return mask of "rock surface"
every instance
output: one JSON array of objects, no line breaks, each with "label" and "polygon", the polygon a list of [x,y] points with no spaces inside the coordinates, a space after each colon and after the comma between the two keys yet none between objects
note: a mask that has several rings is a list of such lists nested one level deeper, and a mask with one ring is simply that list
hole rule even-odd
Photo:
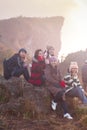
[{"label": "rock surface", "polygon": [[29,53],[34,53],[34,52],[38,47],[45,50],[47,45],[51,45],[55,47],[57,54],[60,49],[61,45],[61,30],[64,20],[64,18],[60,16],[56,16],[58,17],[39,18],[31,18],[21,17],[13,18],[5,20],[0,20],[0,45],[1,51],[11,50],[16,51],[22,47],[25,47],[28,51],[29,49]]},{"label": "rock surface", "polygon": [[30,114],[31,117],[32,115],[32,117],[40,115],[41,113],[46,114],[49,112],[50,95],[46,87],[45,86],[39,87],[34,86],[26,82],[24,79],[20,78],[16,78],[14,77],[8,80],[5,80],[2,76],[0,79],[0,91],[1,89],[0,94],[0,111],[4,113],[8,113],[8,112],[12,114],[12,113],[16,114],[20,113],[21,114]]},{"label": "rock surface", "polygon": [[59,105],[56,111],[52,111],[50,108],[50,100],[51,102],[50,94],[45,85],[41,87],[32,86],[31,84],[27,83],[24,79],[20,78],[14,78],[14,77],[9,80],[5,80],[1,75],[0,77],[0,130],[65,130],[86,130],[87,126],[87,107],[76,107],[78,102],[75,99],[74,103],[70,98],[69,100],[67,99],[69,106],[70,113],[71,113],[74,119],[70,121],[71,120],[64,119],[62,113],[61,115],[61,110]]}]

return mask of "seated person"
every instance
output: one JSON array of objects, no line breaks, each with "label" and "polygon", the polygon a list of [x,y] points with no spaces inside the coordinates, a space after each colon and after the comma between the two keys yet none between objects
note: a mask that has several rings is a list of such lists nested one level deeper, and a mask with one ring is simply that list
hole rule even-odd
[{"label": "seated person", "polygon": [[87,92],[87,60],[85,60],[85,62],[82,67],[81,69],[82,79],[83,86],[86,92]]},{"label": "seated person", "polygon": [[47,47],[44,53],[45,61],[46,64],[49,64],[49,58],[53,56],[55,56],[55,50],[53,46],[47,46]]},{"label": "seated person", "polygon": [[59,72],[57,58],[54,56],[53,56],[49,58],[49,64],[46,65],[45,69],[44,73],[45,71],[45,75],[46,81],[48,85],[47,84],[48,88],[48,89],[53,96],[54,100],[53,102],[52,100],[52,106],[51,106],[53,110],[56,110],[56,106],[59,102],[60,104],[63,109],[64,113],[64,117],[68,119],[73,119],[69,113],[68,110],[67,105],[65,99],[65,91],[63,87],[61,85],[62,80],[61,77],[60,70]]},{"label": "seated person", "polygon": [[69,68],[68,72],[69,71],[66,75],[65,77],[64,75],[64,79],[66,84],[66,90],[67,88],[66,93],[66,95],[72,97],[77,97],[81,100],[83,104],[87,104],[87,97],[85,96],[85,92],[83,88],[80,83],[78,76],[78,66],[77,62],[71,62]]},{"label": "seated person", "polygon": [[21,49],[20,49],[18,53],[14,54],[11,58],[7,59],[4,60],[3,65],[4,69],[3,67],[4,71],[3,69],[4,73],[4,78],[8,80],[9,79],[14,76],[15,77],[20,77],[18,76],[23,75],[26,80],[28,81],[29,79],[29,75],[27,66],[26,62],[27,64],[27,51],[23,48]]},{"label": "seated person", "polygon": [[36,86],[40,86],[43,85],[45,80],[44,79],[44,74],[45,62],[43,54],[43,51],[41,49],[37,49],[39,50],[36,50],[34,56],[32,60],[31,74],[30,80],[29,78],[28,82]]}]

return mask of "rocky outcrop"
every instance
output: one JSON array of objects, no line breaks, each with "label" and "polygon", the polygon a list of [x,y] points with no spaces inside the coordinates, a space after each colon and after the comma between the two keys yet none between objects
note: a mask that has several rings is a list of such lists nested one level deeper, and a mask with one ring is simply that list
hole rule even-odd
[{"label": "rocky outcrop", "polygon": [[[49,114],[50,110],[50,102],[52,99],[50,98],[52,98],[48,90],[46,85],[40,87],[36,86],[34,86],[28,83],[22,78],[16,78],[14,77],[8,80],[5,80],[1,75],[0,77],[0,112],[6,114],[6,113],[11,114],[17,115],[28,116],[31,118],[35,118],[41,116]],[[69,98],[67,101],[70,106],[70,110],[75,107],[75,102],[73,102],[73,100]],[[61,108],[58,104],[57,114],[61,115]]]},{"label": "rocky outcrop", "polygon": [[[46,85],[40,87],[36,86],[34,86],[28,83],[22,78],[16,78],[14,77],[8,80],[5,80],[1,75],[0,77],[0,112],[3,114],[14,115],[19,116],[31,118],[38,118],[43,117],[50,114],[52,112],[50,106],[52,98],[48,90]],[[77,111],[75,115],[81,111],[82,109],[86,111],[84,112],[87,112],[87,107],[83,108],[85,107],[81,105],[82,106],[78,107],[78,100],[76,99],[72,100],[72,98],[67,98],[66,96],[66,98],[68,105],[69,109],[71,113],[75,113],[75,111]],[[57,110],[57,115],[61,116],[63,112],[60,105],[58,105]],[[78,118],[78,115],[77,116]]]},{"label": "rocky outcrop", "polygon": [[7,113],[16,115],[29,116],[31,117],[29,118],[33,118],[37,116],[37,117],[41,115],[45,115],[49,112],[50,106],[49,108],[50,102],[50,95],[46,87],[45,86],[41,87],[35,87],[28,83],[23,79],[19,78],[14,78],[14,77],[8,80],[9,81],[5,80],[2,76],[0,79],[0,112],[5,114]]},{"label": "rocky outcrop", "polygon": [[61,47],[61,30],[64,20],[64,18],[60,16],[58,16],[56,17],[38,18],[29,18],[23,17],[13,18],[5,20],[1,20],[0,23],[0,47],[2,51],[9,49],[15,51],[17,51],[19,48],[24,47],[31,53],[32,53],[38,48],[45,49],[47,45],[51,45],[54,46],[57,52],[57,54]]},{"label": "rocky outcrop", "polygon": [[55,112],[51,111],[50,106],[50,102],[51,100],[49,91],[48,91],[46,86],[39,87],[33,86],[25,81],[24,79],[20,78],[14,78],[14,77],[9,80],[5,80],[1,75],[0,78],[0,130],[23,130],[21,129],[28,130],[33,130],[38,129],[38,130],[42,129],[47,130],[58,130],[56,129],[62,130],[65,128],[66,130],[72,128],[72,130],[86,130],[87,126],[87,106],[83,107],[77,107],[78,101],[78,100],[73,101],[70,98],[66,100],[69,106],[69,110],[72,114],[74,118],[73,121],[70,121],[63,118],[61,118],[63,113],[63,112],[58,103],[58,107],[56,111]]}]

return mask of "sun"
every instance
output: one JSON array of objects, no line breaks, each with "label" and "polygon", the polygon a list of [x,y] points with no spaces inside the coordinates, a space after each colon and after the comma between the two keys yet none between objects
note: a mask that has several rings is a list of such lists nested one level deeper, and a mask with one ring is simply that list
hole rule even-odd
[{"label": "sun", "polygon": [[87,10],[85,6],[86,5],[81,5],[83,4],[79,5],[77,8],[73,8],[69,13],[66,19],[65,20],[64,25],[62,29],[61,37],[62,41],[62,47],[60,53],[60,55],[65,55],[65,56],[69,53],[75,52],[81,50],[85,50],[87,47],[87,12],[86,14]]}]

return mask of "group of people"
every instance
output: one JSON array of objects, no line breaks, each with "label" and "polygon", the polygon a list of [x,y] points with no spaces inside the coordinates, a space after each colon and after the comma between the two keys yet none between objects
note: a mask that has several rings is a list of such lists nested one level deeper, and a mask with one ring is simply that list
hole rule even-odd
[{"label": "group of people", "polygon": [[79,80],[78,75],[78,66],[77,62],[71,62],[67,73],[64,77],[61,76],[61,72],[58,66],[59,66],[59,63],[57,58],[55,55],[55,51],[54,47],[48,45],[46,51],[43,52],[41,49],[36,50],[32,59],[32,62],[31,67],[27,60],[27,52],[24,48],[20,49],[18,53],[13,55],[12,57],[3,61],[4,72],[4,76],[7,80],[14,76],[15,77],[19,77],[22,75],[23,75],[26,81],[36,86],[47,85],[47,87],[51,94],[53,98],[52,101],[51,106],[54,111],[56,110],[57,105],[58,107],[59,102],[61,106],[64,112],[64,113],[63,117],[69,119],[73,119],[68,110],[68,107],[66,101],[66,96],[71,97],[77,97],[81,100],[83,104],[87,105],[87,98],[84,90]]}]

